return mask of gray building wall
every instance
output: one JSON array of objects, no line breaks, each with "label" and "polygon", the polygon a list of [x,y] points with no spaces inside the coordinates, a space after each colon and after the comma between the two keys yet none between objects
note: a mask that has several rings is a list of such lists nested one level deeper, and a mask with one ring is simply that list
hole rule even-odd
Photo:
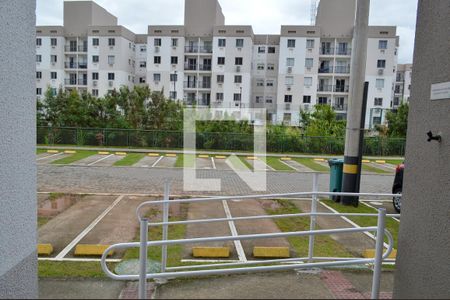
[{"label": "gray building wall", "polygon": [[222,12],[222,8],[217,0],[185,0],[185,32],[187,37],[198,37],[213,36],[213,26],[221,26],[225,25],[225,18]]},{"label": "gray building wall", "polygon": [[0,5],[0,41],[0,69],[9,71],[3,73],[0,78],[0,208],[0,298],[34,298],[38,296],[37,290],[36,217],[37,213],[36,194],[36,173],[35,158],[36,130],[35,111],[36,107],[35,90],[35,29],[36,19],[35,12],[36,6],[35,1],[27,0],[1,0]]},{"label": "gray building wall", "polygon": [[[419,0],[414,61],[406,159],[406,166],[404,188],[404,199],[402,203],[402,221],[399,236],[399,248],[394,296],[396,298],[422,298],[426,299],[437,298],[450,299],[450,141],[450,99],[430,101],[431,85],[435,83],[450,82],[450,41],[449,37],[450,27],[450,2],[446,0]],[[436,134],[442,132],[442,143],[428,143],[426,134],[430,129]]]},{"label": "gray building wall", "polygon": [[320,0],[317,17],[316,18],[316,25],[321,28],[322,37],[345,37],[352,36],[356,13],[356,0]]},{"label": "gray building wall", "polygon": [[92,1],[64,1],[64,27],[66,35],[71,36],[87,36],[87,31],[89,26],[114,26],[118,24],[117,18],[111,14],[102,7]]}]

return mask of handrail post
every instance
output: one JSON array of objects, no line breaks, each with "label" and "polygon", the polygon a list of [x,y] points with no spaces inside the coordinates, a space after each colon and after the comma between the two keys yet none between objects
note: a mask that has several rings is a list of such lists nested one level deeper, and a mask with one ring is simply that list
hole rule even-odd
[{"label": "handrail post", "polygon": [[383,257],[384,238],[385,232],[385,227],[386,209],[379,209],[378,216],[377,234],[376,239],[375,257],[374,266],[374,270],[372,288],[372,292],[371,299],[379,299],[380,289],[381,277]]},{"label": "handrail post", "polygon": [[[316,214],[317,212],[317,201],[318,183],[319,173],[314,173],[313,178],[313,193],[311,205],[311,214]],[[309,239],[309,244],[308,259],[309,263],[313,263],[315,236],[310,234]],[[314,231],[316,227],[316,221],[317,217],[315,215],[311,215],[310,222],[310,231]]]},{"label": "handrail post", "polygon": [[139,287],[139,299],[147,299],[147,260],[148,262],[147,256],[148,250],[147,252],[148,246],[147,248],[148,242],[148,219],[140,219],[140,254],[139,258],[140,262]]},{"label": "handrail post", "polygon": [[[170,181],[167,180],[164,185],[164,194],[163,215],[163,222],[165,223],[169,222],[170,197]],[[163,245],[162,247],[161,264],[161,271],[163,274],[166,270],[167,266],[167,245]],[[163,225],[162,232],[162,240],[167,242],[168,238],[168,232],[169,226],[167,225]]]}]

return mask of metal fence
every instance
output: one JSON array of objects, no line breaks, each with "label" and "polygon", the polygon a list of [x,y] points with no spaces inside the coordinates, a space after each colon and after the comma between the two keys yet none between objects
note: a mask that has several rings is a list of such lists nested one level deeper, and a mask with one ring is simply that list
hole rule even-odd
[{"label": "metal fence", "polygon": [[[379,299],[382,264],[388,259],[393,250],[394,240],[390,232],[385,229],[385,217],[399,217],[399,215],[387,215],[385,209],[380,209],[377,214],[363,213],[320,213],[316,211],[320,196],[352,196],[378,198],[398,196],[399,195],[363,193],[359,194],[349,193],[331,193],[318,191],[318,185],[319,175],[314,173],[313,192],[301,193],[220,197],[173,200],[169,200],[170,190],[168,183],[164,189],[164,200],[145,202],[138,207],[136,213],[140,223],[140,242],[119,244],[109,247],[103,255],[101,263],[103,271],[111,278],[117,280],[139,280],[139,299],[146,299],[146,285],[148,279],[161,279],[213,275],[219,275],[254,272],[261,272],[332,267],[354,265],[373,264],[372,299]],[[247,261],[193,265],[177,267],[167,267],[167,246],[218,242],[282,238],[289,237],[309,237],[308,257],[299,258],[253,261]],[[203,219],[169,222],[170,204],[199,203],[216,202],[229,200],[280,199],[293,198],[311,198],[311,213],[288,214],[282,215],[257,215],[251,216]],[[293,217],[310,217],[310,231],[304,231],[240,235],[169,240],[168,237],[169,225],[207,224],[224,222],[251,221],[265,219],[271,219],[292,218]],[[375,236],[371,235],[376,242],[374,258],[358,258],[318,257],[314,255],[315,236],[355,233],[364,233],[374,232]],[[106,263],[109,252],[129,249],[131,248],[139,248],[140,252],[139,274],[118,275],[110,271]],[[317,217],[378,217],[377,226],[321,230],[317,230]],[[161,269],[159,273],[147,274],[148,248],[158,246],[162,248],[161,259]],[[163,222],[152,222],[142,216],[142,211],[145,207],[162,205],[163,212]],[[148,236],[149,227],[162,227],[162,240],[149,241]],[[388,238],[388,243],[384,243],[384,236]],[[387,249],[383,254],[383,247]]]},{"label": "metal fence", "polygon": [[[65,145],[140,148],[183,149],[183,131],[157,131],[89,128],[63,128],[37,127],[37,144],[44,145]],[[267,151],[273,153],[292,153],[338,155],[344,155],[345,138],[325,137],[314,137],[292,134],[283,135],[267,133]],[[219,132],[197,132],[197,150],[253,151],[254,143],[254,136],[250,134]],[[406,139],[399,139],[376,137],[372,137],[364,139],[364,155],[371,156],[405,156]]]}]

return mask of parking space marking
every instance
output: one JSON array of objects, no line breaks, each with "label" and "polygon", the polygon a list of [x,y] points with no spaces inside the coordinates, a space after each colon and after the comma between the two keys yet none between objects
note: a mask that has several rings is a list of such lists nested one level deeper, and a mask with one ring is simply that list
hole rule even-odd
[{"label": "parking space marking", "polygon": [[[377,210],[376,208],[364,202],[361,202],[362,204],[366,206],[375,210]],[[400,220],[394,217],[391,218],[393,219],[399,223],[400,223]],[[382,203],[381,205],[383,205]]]},{"label": "parking space marking", "polygon": [[55,154],[48,156],[47,156],[37,159],[37,161],[39,161],[51,158],[65,154],[62,152],[60,153]]},{"label": "parking space marking", "polygon": [[159,162],[164,158],[164,156],[160,156],[158,160],[151,166],[152,168],[156,167]]},{"label": "parking space marking", "polygon": [[88,166],[92,166],[102,161],[114,156],[114,154],[110,154],[112,155],[109,155],[98,160],[92,163],[88,164]]},{"label": "parking space marking", "polygon": [[265,161],[258,158],[257,159],[263,163],[268,169],[272,171],[276,171],[274,168],[267,164],[267,160]]},{"label": "parking space marking", "polygon": [[97,224],[125,197],[125,195],[121,195],[100,215],[84,230],[65,248],[56,256],[56,259],[62,259],[80,242]]},{"label": "parking space marking", "polygon": [[300,172],[300,170],[295,167],[288,164],[284,161],[280,159],[279,161],[290,168],[294,169],[295,171]]},{"label": "parking space marking", "polygon": [[211,157],[212,166],[214,170],[218,169],[216,167],[215,161],[213,157]]},{"label": "parking space marking", "polygon": [[[59,262],[101,262],[101,259],[94,259],[74,258],[64,258],[60,259],[54,258],[38,258],[38,261],[42,261]],[[119,263],[123,260],[121,259],[106,259],[106,262],[109,263]]]},{"label": "parking space marking", "polygon": [[[247,262],[247,260],[242,244],[240,240],[235,240],[234,243],[239,260],[239,261],[243,262]],[[238,234],[234,221],[230,221],[228,222],[232,236],[234,237],[238,236]],[[229,208],[228,204],[226,200],[222,201],[225,213],[227,218],[232,218],[231,212]]]}]

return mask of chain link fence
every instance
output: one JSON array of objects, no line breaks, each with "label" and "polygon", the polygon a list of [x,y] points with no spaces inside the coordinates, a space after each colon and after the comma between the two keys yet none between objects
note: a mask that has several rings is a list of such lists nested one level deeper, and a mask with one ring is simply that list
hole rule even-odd
[{"label": "chain link fence", "polygon": [[[112,129],[78,128],[63,128],[37,127],[37,145],[67,145],[135,148],[183,149],[183,131],[156,131]],[[267,152],[276,153],[291,153],[337,155],[344,155],[345,138],[323,137],[311,137],[291,134],[281,135],[267,134]],[[219,132],[197,132],[197,150],[231,151],[253,151],[254,142],[252,134],[246,134]],[[364,139],[364,156],[404,156],[405,152],[406,140],[381,137],[372,137]]]}]

